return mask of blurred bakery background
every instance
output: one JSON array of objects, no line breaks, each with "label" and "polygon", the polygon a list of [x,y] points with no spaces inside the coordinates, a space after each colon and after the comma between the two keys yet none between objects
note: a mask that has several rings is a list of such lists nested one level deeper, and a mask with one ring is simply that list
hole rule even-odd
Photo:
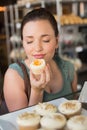
[{"label": "blurred bakery background", "polygon": [[29,11],[34,8],[44,7],[51,11],[55,17],[58,23],[59,33],[60,37],[59,38],[59,53],[61,56],[67,60],[70,60],[74,65],[77,72],[78,78],[78,91],[83,85],[85,80],[86,82],[87,78],[87,0],[0,0],[0,87],[4,86],[3,85],[4,74],[10,63],[15,62],[20,59],[24,59],[26,56],[24,51],[22,47],[22,42],[20,37],[20,33],[21,21],[24,15]]}]

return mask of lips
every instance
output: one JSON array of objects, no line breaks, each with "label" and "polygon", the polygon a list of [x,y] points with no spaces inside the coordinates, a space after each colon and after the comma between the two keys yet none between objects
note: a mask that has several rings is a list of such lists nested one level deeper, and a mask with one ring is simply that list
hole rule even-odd
[{"label": "lips", "polygon": [[33,55],[35,57],[33,58],[40,59],[44,59],[44,56],[46,55],[42,54],[37,54]]}]

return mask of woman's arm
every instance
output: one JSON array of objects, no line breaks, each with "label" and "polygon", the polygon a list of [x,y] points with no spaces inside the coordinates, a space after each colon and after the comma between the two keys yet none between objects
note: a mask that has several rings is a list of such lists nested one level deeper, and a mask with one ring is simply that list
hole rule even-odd
[{"label": "woman's arm", "polygon": [[18,72],[14,70],[9,68],[6,72],[5,74],[4,81],[4,95],[5,99],[8,109],[10,112],[13,111],[23,108],[28,106],[28,102],[27,97],[25,91],[24,81],[23,80],[18,73]]}]

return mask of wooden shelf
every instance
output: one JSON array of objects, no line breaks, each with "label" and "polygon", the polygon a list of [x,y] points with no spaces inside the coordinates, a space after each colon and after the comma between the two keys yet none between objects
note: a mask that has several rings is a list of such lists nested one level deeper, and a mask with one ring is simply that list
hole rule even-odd
[{"label": "wooden shelf", "polygon": [[73,3],[86,2],[87,4],[87,0],[61,0],[60,2],[61,4],[66,3]]},{"label": "wooden shelf", "polygon": [[63,27],[70,27],[68,26],[77,27],[87,27],[87,24],[83,23],[85,24],[81,24],[77,23],[79,24],[65,24],[60,26]]}]

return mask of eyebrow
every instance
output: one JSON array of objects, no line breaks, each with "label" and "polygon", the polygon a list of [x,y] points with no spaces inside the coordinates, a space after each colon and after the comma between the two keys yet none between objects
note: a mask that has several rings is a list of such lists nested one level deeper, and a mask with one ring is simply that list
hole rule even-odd
[{"label": "eyebrow", "polygon": [[24,36],[27,38],[33,38],[33,36]]},{"label": "eyebrow", "polygon": [[48,34],[44,34],[40,36],[43,36],[41,37],[48,36],[52,36]]},{"label": "eyebrow", "polygon": [[[41,37],[50,36],[52,36],[48,34],[44,34],[42,35],[41,36]],[[28,38],[33,38],[33,36],[25,36]]]}]

